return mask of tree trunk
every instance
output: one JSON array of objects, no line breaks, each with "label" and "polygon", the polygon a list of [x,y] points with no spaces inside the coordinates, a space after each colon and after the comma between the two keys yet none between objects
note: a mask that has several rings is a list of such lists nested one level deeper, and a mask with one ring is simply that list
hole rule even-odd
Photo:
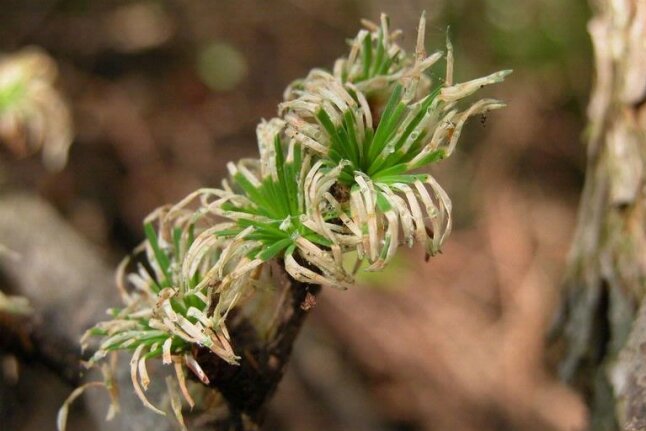
[{"label": "tree trunk", "polygon": [[646,170],[646,29],[646,0],[598,0],[593,2],[595,15],[589,24],[596,60],[596,82],[589,105],[589,124],[587,132],[587,174],[565,284],[567,296],[561,328],[566,350],[559,371],[564,379],[568,380],[581,390],[591,408],[591,426],[592,430],[646,429],[646,367],[640,364],[646,363],[646,320],[646,306],[640,307],[646,287],[646,193],[644,177]]}]

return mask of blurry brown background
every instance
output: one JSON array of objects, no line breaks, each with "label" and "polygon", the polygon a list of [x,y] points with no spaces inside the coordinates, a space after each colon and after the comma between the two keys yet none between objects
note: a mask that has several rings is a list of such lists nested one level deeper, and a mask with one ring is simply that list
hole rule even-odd
[{"label": "blurry brown background", "polygon": [[[362,286],[347,292],[325,290],[298,342],[290,370],[270,408],[267,430],[576,430],[585,422],[585,411],[579,399],[550,375],[543,340],[553,314],[583,178],[585,110],[592,75],[590,46],[585,28],[589,13],[585,0],[517,0],[341,1],[337,0],[175,1],[3,0],[0,5],[0,51],[10,52],[27,45],[40,45],[60,63],[60,86],[74,111],[76,137],[66,169],[59,174],[46,173],[37,156],[4,164],[0,180],[2,190],[20,190],[46,197],[75,229],[97,246],[111,266],[142,238],[141,219],[156,206],[179,199],[196,188],[220,183],[228,160],[255,155],[255,127],[260,119],[274,116],[285,85],[317,66],[331,67],[334,59],[346,52],[346,39],[357,33],[360,17],[377,20],[381,11],[390,14],[393,27],[404,29],[404,46],[412,47],[420,11],[428,11],[427,50],[443,49],[447,26],[455,46],[457,80],[466,80],[508,67],[516,71],[504,84],[487,90],[487,94],[507,101],[510,107],[470,123],[455,156],[432,169],[453,199],[456,228],[440,256],[425,264],[421,251],[404,252],[386,273],[362,277]],[[0,424],[23,425],[5,409]],[[53,415],[33,407],[53,428]]]}]

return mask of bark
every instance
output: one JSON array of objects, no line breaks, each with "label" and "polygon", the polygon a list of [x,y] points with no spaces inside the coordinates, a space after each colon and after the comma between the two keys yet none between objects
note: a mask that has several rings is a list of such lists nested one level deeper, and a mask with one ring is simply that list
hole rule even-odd
[{"label": "bark", "polygon": [[28,363],[40,363],[53,372],[72,388],[79,385],[82,368],[81,363],[80,351],[78,343],[74,343],[69,338],[48,329],[42,322],[38,322],[37,318],[0,312],[0,352],[9,353]]},{"label": "bark", "polygon": [[283,376],[296,339],[321,287],[298,282],[287,275],[281,265],[274,265],[272,268],[282,281],[279,291],[272,296],[280,299],[274,312],[273,307],[264,307],[263,311],[273,313],[274,317],[270,320],[273,327],[266,337],[261,335],[264,330],[258,331],[259,325],[252,324],[250,316],[240,314],[233,316],[231,332],[232,344],[241,357],[240,365],[230,365],[205,348],[195,349],[194,356],[204,370],[211,382],[210,386],[218,390],[228,403],[230,415],[224,422],[214,423],[214,429],[219,430],[229,429],[249,431],[258,429],[263,422],[267,403],[273,395]]},{"label": "bark", "polygon": [[645,310],[635,322],[637,310],[644,297],[646,274],[646,198],[645,194],[646,148],[646,0],[600,0],[593,3],[595,14],[589,25],[596,60],[596,81],[588,109],[589,123],[587,134],[587,173],[565,283],[566,297],[563,318],[560,323],[566,350],[560,366],[560,375],[581,390],[591,408],[591,426],[593,430],[646,429],[646,399],[642,396],[646,389],[645,373],[640,363],[646,360],[642,346],[646,346],[646,325],[640,323]]}]

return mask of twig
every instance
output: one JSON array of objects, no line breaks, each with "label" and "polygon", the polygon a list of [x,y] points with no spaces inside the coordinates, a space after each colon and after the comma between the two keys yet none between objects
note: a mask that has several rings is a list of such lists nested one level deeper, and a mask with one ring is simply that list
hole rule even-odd
[{"label": "twig", "polygon": [[309,312],[301,306],[308,295],[317,295],[321,286],[302,283],[290,278],[285,288],[292,301],[285,301],[279,315],[277,329],[268,340],[262,340],[248,320],[241,316],[236,316],[235,323],[231,330],[232,342],[242,357],[238,366],[227,363],[206,348],[196,348],[193,353],[196,359],[207,375],[213,387],[217,388],[227,401],[231,412],[231,421],[229,425],[234,429],[248,431],[256,429],[263,421],[264,407],[275,391],[283,375],[291,354],[293,345]]}]

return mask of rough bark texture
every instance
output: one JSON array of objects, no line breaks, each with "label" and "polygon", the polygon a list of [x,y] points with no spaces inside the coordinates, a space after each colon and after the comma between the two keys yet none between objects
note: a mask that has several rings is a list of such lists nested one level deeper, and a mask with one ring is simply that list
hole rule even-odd
[{"label": "rough bark texture", "polygon": [[202,348],[194,350],[194,355],[209,378],[211,385],[219,391],[228,403],[230,417],[227,424],[213,424],[216,430],[228,429],[249,431],[258,429],[263,422],[266,404],[270,400],[283,376],[293,348],[294,343],[305,321],[309,308],[314,305],[316,295],[320,290],[320,286],[301,283],[290,278],[278,264],[273,267],[282,280],[282,286],[277,295],[285,299],[278,302],[272,321],[273,328],[266,337],[259,335],[257,325],[252,325],[247,316],[240,314],[234,317],[231,330],[232,344],[241,357],[240,365],[231,365],[222,360],[207,349]]},{"label": "rough bark texture", "polygon": [[567,348],[560,370],[562,377],[574,383],[584,394],[591,408],[591,427],[595,430],[629,429],[634,430],[646,429],[646,369],[641,365],[646,359],[646,309],[638,305],[643,301],[646,278],[646,201],[645,192],[646,152],[646,0],[599,0],[592,3],[596,14],[589,24],[596,59],[596,82],[589,105],[589,127],[587,131],[587,173],[566,281],[567,298],[562,329]]}]

